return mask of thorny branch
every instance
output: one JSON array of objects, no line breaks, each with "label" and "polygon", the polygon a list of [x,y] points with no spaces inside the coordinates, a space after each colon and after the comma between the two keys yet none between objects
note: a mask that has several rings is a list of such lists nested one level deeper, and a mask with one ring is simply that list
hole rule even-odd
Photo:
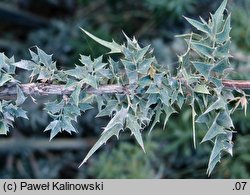
[{"label": "thorny branch", "polygon": [[[71,94],[74,90],[74,87],[71,87],[65,88],[65,85],[54,84],[40,83],[29,83],[27,84],[21,84],[19,85],[23,91],[26,95],[38,95],[42,96],[47,95],[67,95]],[[109,94],[116,93],[127,94],[129,93],[128,88],[127,86],[115,85],[103,85],[96,89],[91,87],[84,87],[83,90],[86,90],[87,93],[100,95],[101,94]],[[234,89],[250,89],[250,80],[224,80],[222,81],[223,85],[227,88]],[[17,92],[16,93],[16,89],[15,85],[6,85],[8,86],[1,87],[0,90],[0,99],[11,99],[15,97]]]},{"label": "thorny branch", "polygon": [[[48,95],[69,95],[74,91],[75,87],[71,87],[65,88],[65,85],[59,84],[36,83],[35,83],[30,83],[26,84],[21,84],[19,85],[25,95],[37,95],[41,96]],[[116,93],[120,93],[127,94],[128,90],[126,86],[116,85],[105,85],[101,86],[97,89],[90,87],[84,87],[83,90],[86,90],[87,93],[94,94],[103,94]],[[16,85],[7,85],[0,88],[0,99],[10,99],[15,98],[16,94],[17,94]]]}]

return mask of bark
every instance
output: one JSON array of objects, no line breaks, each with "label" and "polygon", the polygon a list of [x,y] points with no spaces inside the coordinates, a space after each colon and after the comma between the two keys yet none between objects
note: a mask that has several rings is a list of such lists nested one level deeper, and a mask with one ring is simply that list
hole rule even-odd
[{"label": "bark", "polygon": [[[27,84],[21,84],[19,85],[20,87],[26,95],[37,95],[41,96],[52,95],[69,95],[74,91],[74,87],[65,88],[65,85],[48,84],[42,83],[29,83]],[[115,85],[102,85],[104,86],[100,86],[97,90],[91,87],[86,87],[82,89],[87,91],[87,93],[100,95],[103,94],[110,94],[114,93],[127,94],[129,93],[127,86]],[[223,80],[223,84],[226,88],[235,89],[250,89],[250,80]],[[16,86],[14,85],[4,86],[0,88],[0,99],[12,99],[16,97]]]}]

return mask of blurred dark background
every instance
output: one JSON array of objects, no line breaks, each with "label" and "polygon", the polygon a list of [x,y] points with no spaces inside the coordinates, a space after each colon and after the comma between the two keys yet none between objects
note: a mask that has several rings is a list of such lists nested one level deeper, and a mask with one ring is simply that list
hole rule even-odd
[{"label": "blurred dark background", "polygon": [[[79,133],[72,136],[62,133],[49,143],[49,134],[42,132],[49,122],[49,118],[43,109],[42,101],[47,103],[48,99],[38,97],[39,103],[35,104],[28,100],[25,105],[30,117],[30,121],[18,119],[9,135],[0,137],[0,178],[207,178],[206,170],[212,145],[208,143],[202,144],[195,150],[192,145],[191,108],[185,107],[182,112],[171,117],[166,128],[163,132],[161,123],[149,137],[146,130],[144,134],[146,155],[129,135],[124,132],[119,141],[114,138],[99,150],[87,163],[78,169],[79,164],[101,134],[101,128],[107,123],[107,119],[95,118],[96,111],[92,110],[84,114],[79,120],[77,126]],[[122,30],[130,37],[134,35],[139,41],[141,45],[152,45],[159,63],[168,65],[170,69],[176,68],[176,55],[184,51],[185,47],[181,40],[174,38],[174,35],[189,32],[191,27],[183,18],[183,15],[194,18],[201,16],[206,19],[219,5],[222,1],[214,0],[137,0],[126,0],[122,1],[114,0],[45,0],[41,1],[23,0],[1,0],[0,5],[0,51],[5,53],[9,58],[14,54],[16,60],[29,59],[29,48],[36,45],[48,53],[53,53],[59,67],[64,69],[71,68],[78,63],[79,54],[91,55],[96,57],[108,51],[83,35],[79,28],[79,26],[102,38],[108,40],[114,39],[121,44],[124,40]],[[250,0],[229,0],[228,10],[232,12],[232,54],[235,58],[231,61],[235,71],[229,77],[236,79],[250,79],[250,31],[249,18]],[[234,157],[225,156],[222,161],[212,173],[211,178],[250,178],[250,111],[245,118],[243,110],[238,110],[233,116],[237,133],[235,140]],[[203,133],[198,130],[197,140],[201,140]],[[25,73],[20,71],[20,77],[25,78]]]}]

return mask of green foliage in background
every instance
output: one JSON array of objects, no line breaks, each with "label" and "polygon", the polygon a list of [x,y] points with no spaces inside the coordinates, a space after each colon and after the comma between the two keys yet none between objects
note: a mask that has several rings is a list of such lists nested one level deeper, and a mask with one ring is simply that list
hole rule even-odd
[{"label": "green foliage in background", "polygon": [[150,8],[162,13],[171,13],[171,17],[178,19],[184,14],[182,13],[192,12],[194,8],[193,5],[198,1],[194,0],[155,0],[146,0],[144,4]]},{"label": "green foliage in background", "polygon": [[141,152],[139,148],[128,142],[121,142],[117,148],[111,149],[113,151],[100,154],[96,159],[90,160],[90,165],[88,173],[90,176],[96,178],[117,179],[142,178],[140,179],[147,178],[160,178],[163,172],[163,165],[160,159],[156,155],[156,142],[152,142],[152,140],[146,141],[145,146],[146,151],[147,149],[147,155]]},{"label": "green foliage in background", "polygon": [[233,28],[232,31],[232,37],[237,46],[242,49],[249,52],[250,50],[250,28],[247,22],[250,16],[249,12],[250,6],[249,4],[250,2],[249,0],[239,0],[241,1],[233,2],[233,3],[230,8],[231,11],[232,9],[232,22],[234,26],[237,26],[237,28]]}]

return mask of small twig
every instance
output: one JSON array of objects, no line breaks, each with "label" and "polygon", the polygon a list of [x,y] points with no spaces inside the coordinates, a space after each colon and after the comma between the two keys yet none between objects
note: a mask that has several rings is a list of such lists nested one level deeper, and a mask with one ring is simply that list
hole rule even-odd
[{"label": "small twig", "polygon": [[[27,84],[21,84],[19,85],[20,87],[26,95],[37,95],[41,96],[50,95],[67,95],[71,94],[74,90],[75,88],[73,87],[65,88],[65,85],[48,84],[40,83],[29,83]],[[91,87],[85,88],[87,93],[100,95],[103,94],[125,94],[125,95],[129,94],[129,91],[127,86],[115,85],[105,85],[101,86],[96,89]],[[234,89],[250,89],[250,80],[224,80],[222,81],[223,85],[227,88]],[[7,86],[9,85],[0,88],[0,99],[11,99],[15,98],[17,91],[16,92],[16,87],[15,85]]]},{"label": "small twig", "polygon": [[223,80],[223,84],[226,88],[237,89],[250,89],[250,80]]}]

